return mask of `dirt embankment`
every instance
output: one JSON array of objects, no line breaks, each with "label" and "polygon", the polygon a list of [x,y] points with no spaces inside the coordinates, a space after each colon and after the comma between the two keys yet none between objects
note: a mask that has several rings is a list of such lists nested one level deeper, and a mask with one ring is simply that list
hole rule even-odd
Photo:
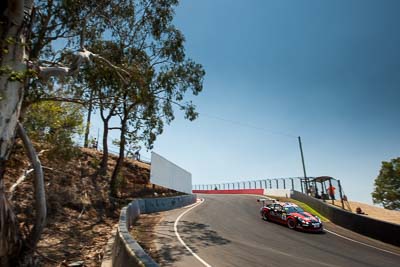
[{"label": "dirt embankment", "polygon": [[[400,211],[390,210],[388,210],[378,206],[371,205],[364,203],[349,200],[348,203],[349,205],[345,204],[345,209],[355,213],[357,208],[361,208],[361,211],[364,213],[363,216],[367,216],[373,218],[389,222],[391,223],[400,224]],[[339,201],[335,201],[335,206],[337,206],[341,207],[341,203]],[[327,201],[327,203],[331,204],[331,201]]]},{"label": "dirt embankment", "polygon": [[[365,216],[384,221],[396,224],[400,224],[400,211],[391,210],[385,209],[382,207],[371,205],[365,203],[354,201],[349,200],[349,201],[343,203],[344,205],[344,209],[351,212],[356,213],[357,208],[360,208],[363,213],[362,215]],[[342,204],[340,200],[335,200],[332,204],[332,200],[326,200],[326,204],[333,205],[337,207],[342,208]]]},{"label": "dirt embankment", "polygon": [[[109,179],[115,163],[116,157],[110,156],[107,175],[99,175],[98,171],[102,153],[89,149],[82,149],[77,157],[69,161],[65,161],[48,157],[46,151],[37,144],[37,151],[43,151],[40,156],[44,169],[48,216],[47,224],[35,254],[38,266],[67,266],[73,262],[80,266],[100,266],[103,255],[103,250],[119,217],[120,208],[136,197],[153,196],[154,192],[161,194],[172,195],[176,193],[149,183],[150,173],[150,166],[144,163],[131,160],[125,162],[118,181],[119,189],[119,199],[110,199],[108,194],[109,190]],[[27,234],[31,228],[34,218],[33,185],[32,174],[27,174],[25,180],[16,187],[12,197],[15,212],[23,235]],[[17,145],[7,168],[5,179],[5,185],[8,190],[22,175],[31,168],[28,160],[21,146]]]}]

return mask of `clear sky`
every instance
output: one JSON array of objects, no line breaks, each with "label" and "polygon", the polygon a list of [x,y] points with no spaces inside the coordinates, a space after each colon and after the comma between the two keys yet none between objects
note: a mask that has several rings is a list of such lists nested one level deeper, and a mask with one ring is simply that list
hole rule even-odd
[{"label": "clear sky", "polygon": [[193,99],[201,116],[194,122],[185,121],[179,115],[156,141],[154,151],[160,154],[192,173],[194,184],[218,183],[279,177],[294,177],[303,175],[297,136],[302,138],[308,176],[330,175],[340,180],[349,199],[371,203],[374,180],[379,172],[381,162],[400,156],[400,31],[400,0],[337,0],[333,1],[311,0],[250,0],[246,1],[216,0],[183,0],[176,11],[175,23],[185,35],[187,55],[203,65],[206,71],[203,93]]},{"label": "clear sky", "polygon": [[[304,0],[281,1],[271,0],[234,1],[228,0],[183,0],[176,12],[175,24],[184,32],[187,55],[203,65],[207,73],[204,82],[204,91],[194,99],[200,113],[199,119],[194,122],[185,121],[179,116],[156,142],[153,150],[193,173],[193,183],[211,183],[279,177],[302,176],[302,165],[296,136],[302,136],[307,172],[309,176],[329,175],[341,180],[345,191],[350,199],[371,203],[374,178],[378,175],[382,161],[400,156],[400,0],[338,0],[334,1]],[[213,117],[239,122],[231,123]]]}]

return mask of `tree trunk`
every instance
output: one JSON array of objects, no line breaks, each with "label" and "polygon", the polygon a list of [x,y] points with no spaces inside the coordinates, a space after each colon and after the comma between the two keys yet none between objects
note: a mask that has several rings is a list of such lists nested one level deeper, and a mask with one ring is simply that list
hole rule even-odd
[{"label": "tree trunk", "polygon": [[30,234],[28,238],[27,243],[26,251],[30,252],[34,251],[39,240],[40,240],[41,234],[45,226],[47,213],[45,193],[44,178],[42,166],[37,154],[33,146],[22,125],[18,122],[18,134],[21,138],[33,167],[35,175],[34,183],[35,199],[35,212],[36,210],[35,219],[35,223]]},{"label": "tree trunk", "polygon": [[117,179],[124,160],[125,146],[126,141],[125,138],[127,123],[125,119],[121,124],[120,143],[119,156],[110,181],[110,194],[113,198],[118,196]]},{"label": "tree trunk", "polygon": [[103,146],[103,153],[101,162],[100,167],[100,173],[101,175],[105,175],[107,173],[108,163],[108,143],[107,143],[109,127],[108,124],[108,120],[106,119],[104,120],[103,118],[103,126],[104,124],[103,133],[103,140],[102,138]]},{"label": "tree trunk", "polygon": [[25,47],[26,40],[24,35],[25,31],[24,18],[24,12],[29,15],[32,9],[33,1],[15,0],[17,1],[8,1],[1,5],[7,7],[2,14],[3,16],[0,22],[0,66],[2,70],[0,75],[0,263],[4,266],[11,263],[9,261],[12,255],[16,254],[20,247],[20,241],[18,225],[10,204],[5,194],[4,183],[4,176],[6,164],[12,148],[14,144],[16,127],[19,119],[24,90],[27,57]]},{"label": "tree trunk", "polygon": [[[15,215],[12,209],[12,205],[8,200],[5,193],[4,184],[3,180],[0,180],[0,266],[9,266],[12,256],[17,254],[21,246],[21,241],[19,233],[18,223]],[[5,167],[3,160],[0,164],[1,172],[0,170],[0,175],[3,175]]]},{"label": "tree trunk", "polygon": [[[84,143],[84,147],[87,148],[88,148],[89,142],[89,138],[90,126],[91,120],[92,106],[93,106],[92,102],[93,94],[93,90],[91,90],[90,95],[87,120],[85,132]],[[97,141],[98,143],[98,140]]]}]

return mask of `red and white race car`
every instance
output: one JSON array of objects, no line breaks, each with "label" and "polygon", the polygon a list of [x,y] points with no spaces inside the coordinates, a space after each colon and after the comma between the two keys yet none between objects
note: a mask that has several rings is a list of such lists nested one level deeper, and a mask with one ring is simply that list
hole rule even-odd
[{"label": "red and white race car", "polygon": [[258,202],[264,203],[260,210],[260,213],[263,219],[267,221],[273,221],[282,224],[286,224],[290,229],[294,229],[298,228],[306,231],[319,232],[323,232],[323,225],[320,219],[316,216],[304,211],[304,210],[297,205],[293,203],[285,202],[272,201],[264,199],[259,199]]}]

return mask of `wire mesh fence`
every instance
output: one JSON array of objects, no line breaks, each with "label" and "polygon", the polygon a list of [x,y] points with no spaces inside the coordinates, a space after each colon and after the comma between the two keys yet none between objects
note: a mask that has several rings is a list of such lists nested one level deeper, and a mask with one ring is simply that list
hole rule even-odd
[{"label": "wire mesh fence", "polygon": [[[223,183],[209,184],[197,184],[193,185],[193,190],[220,190],[243,189],[288,189],[302,191],[301,181],[305,178],[297,177],[290,177],[288,178],[275,178],[261,179],[241,181]],[[310,180],[313,177],[309,177]]]},{"label": "wire mesh fence", "polygon": [[226,190],[249,189],[283,189],[294,190],[315,198],[325,201],[329,200],[334,204],[336,200],[340,200],[342,207],[345,200],[347,202],[347,197],[343,194],[343,190],[341,186],[340,181],[332,177],[326,176],[321,176],[319,177],[299,177],[277,178],[260,179],[212,184],[197,184],[193,185],[193,190]]}]

